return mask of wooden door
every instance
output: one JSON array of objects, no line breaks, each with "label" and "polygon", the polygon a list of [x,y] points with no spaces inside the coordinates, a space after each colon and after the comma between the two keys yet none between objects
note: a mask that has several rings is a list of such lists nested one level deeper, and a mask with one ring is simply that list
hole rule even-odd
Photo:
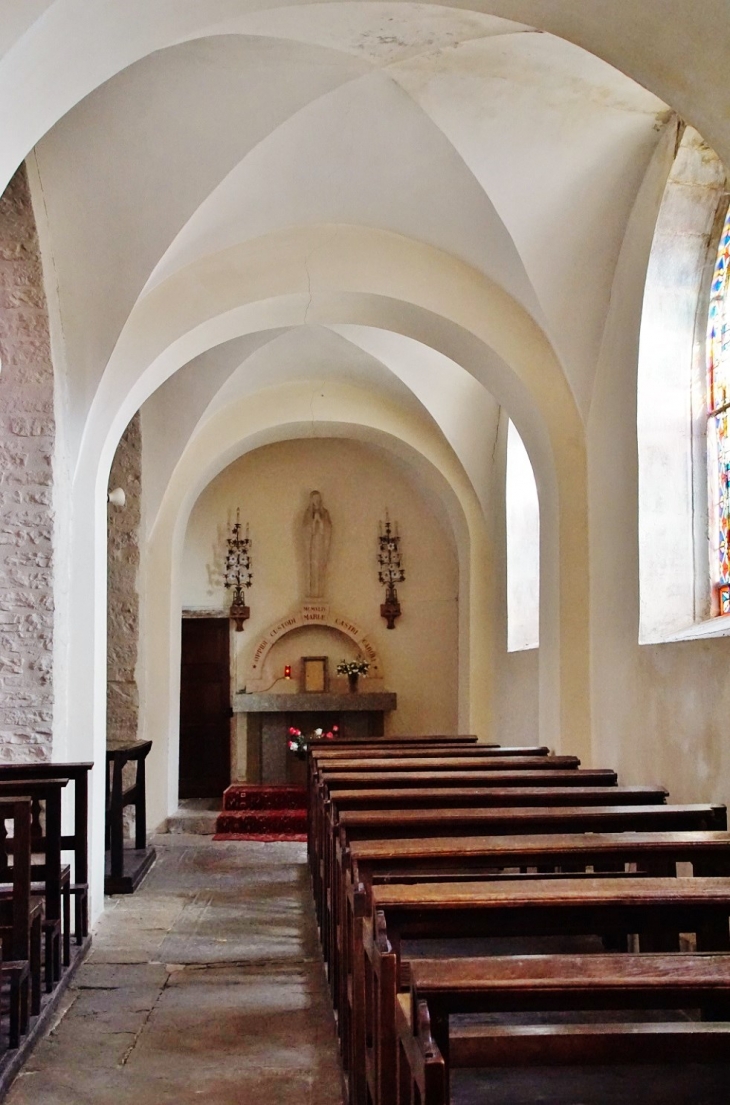
[{"label": "wooden door", "polygon": [[180,723],[179,798],[220,797],[230,782],[231,691],[230,687],[229,620],[225,618],[192,618],[182,620]]}]

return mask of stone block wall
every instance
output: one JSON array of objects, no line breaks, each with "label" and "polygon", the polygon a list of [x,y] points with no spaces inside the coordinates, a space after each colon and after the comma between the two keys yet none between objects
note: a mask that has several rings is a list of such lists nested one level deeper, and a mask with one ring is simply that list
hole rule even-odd
[{"label": "stone block wall", "polygon": [[21,166],[0,200],[0,744],[0,760],[22,762],[51,759],[53,704],[52,670],[53,642],[53,526],[52,493],[54,436],[54,383],[48,320],[39,246],[25,167]]},{"label": "stone block wall", "polygon": [[135,673],[138,652],[139,618],[138,572],[140,559],[141,485],[142,445],[139,412],[129,424],[118,445],[110,473],[109,488],[123,487],[127,500],[124,508],[108,507],[107,702],[107,741],[137,739],[139,699]]}]

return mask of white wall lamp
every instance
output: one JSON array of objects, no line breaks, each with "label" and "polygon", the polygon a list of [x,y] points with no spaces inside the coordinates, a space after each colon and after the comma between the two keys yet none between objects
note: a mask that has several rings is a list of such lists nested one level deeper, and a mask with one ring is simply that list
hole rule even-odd
[{"label": "white wall lamp", "polygon": [[111,505],[121,509],[126,505],[126,496],[125,491],[121,488],[116,488],[109,492],[108,491],[107,502]]}]

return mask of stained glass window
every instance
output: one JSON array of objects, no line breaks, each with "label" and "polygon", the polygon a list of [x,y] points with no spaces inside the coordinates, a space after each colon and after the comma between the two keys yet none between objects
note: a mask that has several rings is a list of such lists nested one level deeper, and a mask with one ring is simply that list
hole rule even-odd
[{"label": "stained glass window", "polygon": [[715,596],[713,611],[721,615],[730,614],[730,308],[730,210],[728,210],[722,233],[712,281],[707,342],[708,352],[708,469],[711,511],[710,526],[712,557],[712,573]]}]

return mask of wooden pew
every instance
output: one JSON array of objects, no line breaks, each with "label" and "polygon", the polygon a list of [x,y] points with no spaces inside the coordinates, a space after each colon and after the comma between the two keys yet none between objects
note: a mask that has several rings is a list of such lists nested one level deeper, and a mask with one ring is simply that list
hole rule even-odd
[{"label": "wooden pew", "polygon": [[[63,852],[72,852],[74,860],[73,877],[70,888],[75,904],[75,941],[78,946],[88,934],[88,825],[89,803],[89,775],[94,763],[88,762],[76,762],[63,764],[0,764],[0,781],[11,781],[23,778],[39,780],[51,779],[58,775],[68,778],[73,785],[74,812],[73,817],[73,832],[62,836],[61,846]],[[68,928],[64,935],[64,964],[68,966],[70,959],[69,935]]]},{"label": "wooden pew", "polygon": [[[333,787],[358,788],[366,779],[371,787],[396,786],[400,788],[417,784],[421,776],[400,774],[392,779],[385,773],[341,773],[337,770],[324,769],[313,781],[308,814],[308,854],[318,921],[322,926],[325,894],[324,873],[331,836],[328,791]],[[582,783],[587,786],[616,784],[616,772],[599,769],[572,769],[563,771],[548,771],[529,772],[504,770],[499,772],[469,773],[458,773],[457,782],[492,786],[517,787],[524,785],[549,786],[557,785],[576,786]],[[446,772],[423,773],[427,776],[426,786],[446,787],[452,783],[452,776]]]},{"label": "wooden pew", "polygon": [[[372,749],[382,750],[419,748],[425,751],[446,751],[468,747],[477,743],[478,739],[476,735],[459,736],[405,736],[393,739],[383,738],[333,738],[325,743],[313,743],[309,745],[307,761],[308,821],[308,852],[310,867],[313,868],[313,861],[311,844],[313,835],[311,821],[317,802],[318,776],[318,761],[321,754],[329,750],[339,750],[356,755],[366,754]],[[490,744],[482,746],[487,748],[498,747]]]},{"label": "wooden pew", "polygon": [[[448,788],[428,790],[410,789],[340,790],[333,783],[328,789],[329,802],[325,802],[321,815],[324,821],[325,838],[323,847],[332,849],[328,865],[332,887],[329,903],[323,898],[322,907],[330,912],[325,927],[328,931],[328,945],[335,945],[342,893],[338,867],[337,827],[340,813],[345,810],[378,809],[428,809],[437,804],[439,808],[542,807],[559,806],[626,805],[664,804],[668,793],[663,787],[561,788]],[[331,962],[332,951],[328,946],[327,963]]]},{"label": "wooden pew", "polygon": [[[413,744],[471,745],[480,743],[478,736],[474,734],[458,735],[423,735],[413,734],[409,735],[374,737],[334,737],[328,740],[326,745],[335,747],[342,746],[354,747],[363,746],[406,746]],[[485,743],[482,747],[499,747],[499,745],[491,743]],[[324,747],[323,744],[316,747]]]},{"label": "wooden pew", "polygon": [[[403,750],[408,752],[416,748],[425,752],[436,751],[460,751],[478,743],[478,738],[473,735],[451,737],[443,736],[420,737],[414,736],[395,738],[332,738],[325,741],[309,743],[307,763],[308,777],[308,786],[311,791],[312,782],[320,756],[335,751],[356,756],[366,756],[374,751],[378,752],[382,751]],[[489,748],[498,747],[487,743],[481,747]]]},{"label": "wooden pew", "polygon": [[616,772],[605,769],[537,770],[529,771],[504,769],[494,772],[488,764],[488,770],[475,772],[440,770],[400,773],[394,781],[381,772],[346,772],[328,767],[315,771],[312,776],[308,805],[308,852],[315,888],[319,875],[319,864],[321,857],[317,841],[325,836],[322,816],[326,806],[328,789],[333,786],[346,789],[370,789],[391,786],[399,788],[442,788],[460,786],[518,787],[525,786],[614,786],[617,781]]},{"label": "wooden pew", "polygon": [[[63,898],[64,874],[62,867],[62,831],[61,814],[62,792],[71,780],[67,777],[61,775],[50,779],[0,779],[0,798],[27,797],[31,799],[31,844],[33,854],[42,854],[44,858],[40,873],[36,866],[35,874],[40,874],[39,882],[45,905],[43,926],[46,941],[45,962],[45,981],[47,993],[51,991],[62,971],[62,935],[64,928],[68,928],[68,897]],[[45,812],[45,827],[41,822],[41,811]]]},{"label": "wooden pew", "polygon": [[[411,1085],[418,1085],[422,1105],[447,1105],[450,1065],[475,1066],[589,1062],[692,1062],[726,1059],[730,1051],[730,955],[643,955],[560,955],[552,956],[415,959],[409,963],[410,991],[396,1005],[396,1029],[399,1041],[401,1101],[409,1101]],[[719,1023],[698,1022],[585,1024],[541,1026],[483,1026],[452,1041],[449,1034],[449,1016],[465,1012],[524,1012],[631,1009],[685,1009],[710,1007]]]},{"label": "wooden pew", "polygon": [[[418,838],[437,833],[458,836],[470,832],[491,832],[498,834],[568,833],[573,829],[597,832],[705,830],[726,828],[726,811],[724,806],[669,806],[514,809],[505,810],[343,811],[340,818],[338,847],[343,851],[358,839],[365,841],[370,837],[399,839],[401,847],[407,846],[405,838],[412,837],[416,846]],[[322,937],[324,948],[330,959],[330,980],[335,998],[346,1021],[350,1013],[343,1004],[343,985],[348,985],[347,972],[353,971],[351,1008],[353,1025],[345,1024],[341,1030],[346,1051],[344,1060],[353,1081],[354,1101],[362,1090],[364,1067],[362,1051],[353,1042],[357,1034],[357,1018],[361,1012],[363,989],[362,976],[357,976],[356,966],[362,963],[362,919],[355,916],[350,944],[343,953],[345,966],[337,960],[337,917],[328,922],[328,912],[325,908],[323,915]],[[325,873],[325,882],[332,882],[330,906],[342,901],[343,891],[336,878],[342,863],[332,863]],[[409,820],[408,831],[404,831],[404,822]]]},{"label": "wooden pew", "polygon": [[598,787],[495,787],[422,788],[340,789],[335,783],[328,787],[329,800],[334,811],[357,809],[417,809],[461,807],[520,806],[568,806],[658,804],[665,803],[668,795],[666,788],[658,786]]},{"label": "wooden pew", "polygon": [[428,836],[460,836],[482,834],[548,833],[642,831],[723,830],[727,828],[727,808],[720,804],[668,804],[666,805],[573,807],[398,810],[345,810],[340,815],[338,828],[346,840],[401,838]]},{"label": "wooden pew", "polygon": [[328,763],[326,771],[337,772],[365,770],[369,772],[409,773],[421,770],[433,770],[436,760],[439,770],[483,771],[488,770],[566,770],[578,768],[580,764],[579,758],[574,756],[516,756],[503,757],[479,750],[468,749],[466,755],[456,754],[389,758],[363,757],[342,758]]},{"label": "wooden pew", "polygon": [[425,875],[456,874],[468,868],[488,873],[496,869],[529,868],[560,870],[602,866],[608,868],[636,864],[655,874],[675,875],[677,863],[691,864],[695,875],[730,876],[730,833],[723,831],[703,831],[634,832],[582,833],[510,836],[438,837],[409,839],[352,841],[344,853],[350,884],[366,889],[375,880],[407,878]]},{"label": "wooden pew", "polygon": [[548,746],[515,746],[511,747],[478,745],[462,747],[455,753],[452,745],[421,746],[414,743],[410,747],[396,746],[386,747],[372,746],[366,751],[354,750],[345,747],[331,748],[328,742],[322,746],[318,746],[313,749],[312,755],[319,764],[329,761],[359,757],[367,762],[371,754],[378,759],[419,758],[426,754],[437,759],[446,754],[467,757],[471,756],[505,758],[510,759],[516,757],[546,757],[550,755]]},{"label": "wooden pew", "polygon": [[381,772],[343,770],[339,767],[325,767],[321,773],[321,785],[335,784],[351,789],[358,787],[369,788],[386,785],[401,787],[449,787],[462,785],[475,786],[483,785],[494,786],[611,786],[617,783],[617,773],[609,769],[572,769],[566,770],[540,769],[532,770],[512,769],[512,764],[494,770],[490,764],[483,770],[467,771],[436,768],[414,771],[408,774],[400,773],[393,782]]},{"label": "wooden pew", "polygon": [[730,951],[730,886],[726,878],[658,879],[585,878],[581,879],[536,880],[528,882],[484,882],[373,886],[372,891],[373,914],[363,922],[363,953],[365,1017],[357,1020],[351,1033],[351,1070],[364,1064],[368,1087],[375,1105],[392,1105],[395,1101],[397,1043],[396,1012],[401,944],[405,938],[576,935],[594,935],[614,938],[635,932],[643,942],[678,944],[679,933],[695,933],[699,951]]},{"label": "wooden pew", "polygon": [[[492,781],[498,782],[492,765],[482,766],[486,757],[469,755],[445,756],[439,749],[437,762],[430,750],[427,755],[384,756],[371,759],[367,756],[346,757],[321,755],[313,770],[317,780],[316,801],[319,814],[322,818],[326,803],[330,803],[329,813],[335,819],[342,814],[343,824],[327,838],[327,847],[337,841],[346,853],[348,848],[358,846],[357,836],[361,839],[363,847],[368,848],[368,837],[374,832],[374,822],[371,818],[366,826],[357,824],[356,813],[373,814],[378,818],[384,817],[388,826],[383,835],[398,837],[400,847],[417,847],[420,843],[419,836],[424,832],[424,824],[415,829],[420,811],[418,807],[423,806],[423,817],[438,822],[433,833],[453,832],[455,822],[453,815],[459,818],[467,812],[466,807],[450,808],[459,791],[472,793],[464,794],[465,802],[475,802],[474,792],[480,789],[491,789]],[[585,828],[594,831],[601,827],[620,831],[626,827],[636,830],[645,829],[649,830],[682,828],[703,829],[726,826],[725,807],[701,807],[687,808],[660,806],[666,792],[658,788],[646,788],[646,793],[656,805],[654,809],[665,809],[670,816],[657,822],[648,809],[649,802],[641,802],[639,807],[630,808],[631,815],[638,814],[638,819],[629,823],[613,820],[623,799],[616,802],[607,797],[612,807],[592,806],[598,800],[595,796],[586,800],[591,808],[573,806],[578,816],[563,823],[564,834],[576,829],[587,814],[589,821]],[[543,800],[538,792],[535,796],[526,795],[524,800],[541,804],[532,809],[516,805],[511,811],[517,818],[515,831],[521,835],[527,827],[551,834],[558,828],[567,808],[575,802],[576,796],[567,797],[564,806],[544,809]],[[473,856],[464,864],[459,861],[460,871],[454,870],[447,877],[463,882],[463,878],[496,879],[495,872],[484,870],[484,859],[481,873],[477,873],[476,866],[469,874],[462,869],[481,862]],[[509,770],[510,779],[500,788],[509,787],[515,791],[532,789],[514,776],[523,769],[521,765],[515,770]],[[580,789],[586,784],[580,779],[574,779],[577,761],[573,761],[573,769],[563,767],[562,773],[570,778],[564,785]],[[550,817],[547,824],[535,821],[528,827],[524,817],[537,813],[542,817],[560,810],[558,817]],[[591,778],[588,783],[598,787],[617,782],[615,773],[608,773],[608,778]],[[325,888],[332,892],[330,881],[336,877],[335,865],[324,873]],[[368,809],[372,802],[376,802],[379,795],[383,797],[383,805],[395,807],[391,809]],[[530,768],[541,773],[543,777],[561,769],[543,765],[539,768]],[[597,862],[610,865],[617,862],[616,856],[602,855]],[[475,774],[473,763],[464,768],[462,761],[470,759],[479,763],[479,774]],[[494,808],[506,813],[515,798],[505,798],[505,806]],[[395,830],[395,818],[408,824],[406,831]],[[702,857],[695,851],[696,871],[702,871]],[[665,866],[671,862],[665,854],[655,862]],[[491,833],[496,828],[493,817],[484,830]],[[439,791],[445,796],[436,810],[430,808],[433,803],[438,803]],[[562,861],[570,866],[576,866],[575,856]],[[401,871],[384,877],[410,877]],[[453,759],[462,760],[455,772],[453,768]],[[532,881],[538,884],[548,881],[531,876]],[[351,818],[348,832],[344,832],[344,822]],[[726,916],[724,940],[728,941],[727,920]],[[555,885],[569,880],[552,878]],[[728,842],[726,837],[723,843],[727,859]],[[379,843],[386,848],[391,842],[386,839]],[[534,781],[540,786],[544,786],[544,778]],[[562,789],[556,778],[554,790]],[[560,799],[556,797],[546,800],[551,804]],[[522,757],[516,755],[514,759],[518,765]],[[481,815],[489,811],[479,806]],[[360,759],[360,766],[355,770],[355,762]],[[337,800],[340,793],[343,797],[341,804]],[[357,1104],[357,1097],[352,1097],[353,1105]],[[651,832],[642,834],[646,838],[651,836]],[[448,847],[448,840],[439,843]],[[611,880],[613,876],[607,875],[604,880]],[[512,828],[501,830],[512,833]],[[327,934],[323,931],[325,946]],[[583,868],[592,865],[584,862]],[[532,866],[543,866],[537,862]],[[514,762],[508,766],[514,769]],[[627,807],[631,800],[627,797]],[[481,786],[474,785],[477,780]],[[395,817],[388,818],[389,813]]]},{"label": "wooden pew", "polygon": [[[40,1007],[40,950],[42,902],[31,897],[31,799],[19,798],[0,798],[0,824],[2,828],[2,845],[0,849],[0,881],[3,885],[0,895],[0,935],[2,939],[2,964],[0,971],[9,982],[9,1023],[8,1042],[11,1049],[19,1047],[21,1036],[27,1033],[29,1021],[31,975],[33,979],[33,1005]],[[12,822],[12,836],[8,837],[5,827],[7,821]],[[13,865],[8,862],[12,851]]]},{"label": "wooden pew", "polygon": [[315,881],[317,877],[317,855],[314,841],[321,828],[317,823],[317,812],[320,805],[320,791],[326,779],[337,773],[362,770],[381,776],[377,783],[382,782],[382,773],[402,773],[410,779],[418,770],[437,768],[440,773],[446,770],[477,771],[482,769],[491,771],[506,770],[513,772],[519,770],[576,770],[581,762],[574,757],[498,755],[500,750],[484,746],[464,750],[465,754],[419,747],[417,755],[403,754],[390,758],[374,757],[368,752],[343,757],[337,753],[328,754],[328,750],[320,747],[310,748],[308,763],[308,857]]},{"label": "wooden pew", "polygon": [[322,880],[328,885],[332,882],[338,851],[357,839],[399,839],[440,836],[500,835],[585,832],[664,832],[688,830],[724,830],[728,827],[726,806],[716,804],[673,805],[658,805],[470,808],[432,808],[424,810],[343,810],[324,843]]},{"label": "wooden pew", "polygon": [[353,1015],[352,1004],[356,998],[362,1004],[362,975],[357,984],[352,981],[352,962],[362,954],[362,919],[372,914],[371,886],[376,882],[503,877],[505,869],[588,870],[592,867],[623,870],[630,864],[652,874],[676,875],[677,863],[690,864],[694,875],[730,876],[730,832],[715,832],[585,834],[355,841],[342,854],[343,871],[339,872],[341,933],[338,1006],[341,1036],[346,1038]]},{"label": "wooden pew", "polygon": [[[152,747],[152,740],[124,740],[117,742],[108,742],[106,750],[106,806],[105,831],[107,854],[104,888],[105,894],[124,894],[133,893],[153,864],[156,857],[155,847],[147,844],[146,817],[146,759]],[[135,849],[124,849],[124,810],[129,805],[133,805],[135,822]],[[125,769],[128,765],[134,769],[134,783],[125,786]]]},{"label": "wooden pew", "polygon": [[[530,773],[530,781],[543,786],[544,777],[552,772],[560,775],[560,780],[566,780],[578,770],[579,760],[569,757],[570,762],[557,762],[555,757],[510,758],[503,760],[488,757],[469,759],[449,757],[421,757],[412,759],[359,761],[355,760],[324,761],[320,764],[314,755],[310,759],[309,802],[310,819],[308,829],[310,864],[314,864],[317,855],[312,842],[322,827],[316,819],[323,802],[322,791],[337,778],[351,787],[392,785],[398,786],[456,785],[465,781],[472,785],[487,782],[492,785],[489,773],[494,773],[494,786],[503,781],[505,785],[529,785],[527,775],[524,784],[510,782],[518,772]],[[602,778],[602,785],[612,785],[617,779],[614,771],[592,779]],[[586,785],[591,785],[591,776],[586,775]]]}]

